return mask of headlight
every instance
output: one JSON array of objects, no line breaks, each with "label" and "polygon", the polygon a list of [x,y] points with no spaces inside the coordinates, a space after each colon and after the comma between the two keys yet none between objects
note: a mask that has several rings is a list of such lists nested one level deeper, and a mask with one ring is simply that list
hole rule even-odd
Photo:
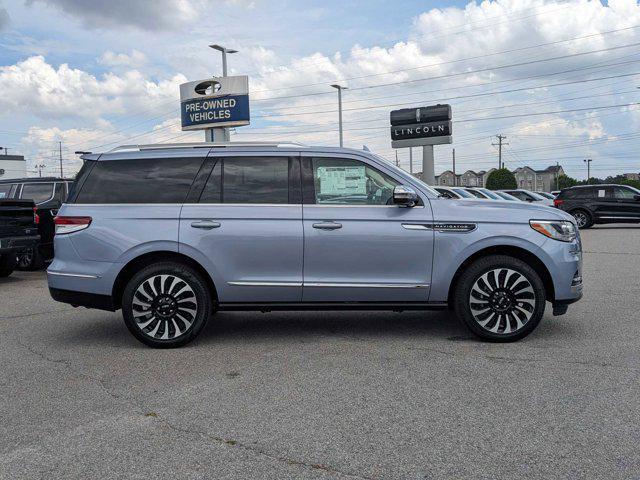
[{"label": "headlight", "polygon": [[535,220],[530,220],[530,225],[533,229],[546,236],[553,239],[565,242],[572,242],[576,237],[576,229],[573,223],[569,221],[557,221]]}]

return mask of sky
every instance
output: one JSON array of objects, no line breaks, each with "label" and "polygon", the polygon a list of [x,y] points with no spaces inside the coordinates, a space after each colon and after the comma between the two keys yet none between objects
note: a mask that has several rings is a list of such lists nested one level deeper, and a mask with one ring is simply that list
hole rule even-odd
[{"label": "sky", "polygon": [[[393,1],[187,0],[0,0],[0,147],[26,157],[30,176],[42,165],[43,174],[59,174],[58,149],[61,141],[65,174],[72,175],[82,166],[75,150],[103,152],[122,144],[201,141],[204,132],[181,132],[179,116],[179,84],[221,74],[220,54],[207,46],[214,42],[240,51],[229,56],[230,74],[250,75],[251,125],[234,129],[231,141],[284,140],[316,145],[337,145],[337,92],[328,85],[338,83],[349,88],[343,94],[345,146],[372,150],[410,170],[408,149],[391,149],[388,114],[393,109],[444,103],[453,105],[453,144],[435,147],[436,174],[452,167],[452,151],[455,147],[457,172],[486,170],[498,165],[497,134],[506,135],[503,160],[511,170],[526,165],[539,170],[559,163],[568,174],[582,180],[587,176],[585,158],[591,158],[592,176],[604,177],[627,172],[640,172],[640,106],[640,6],[633,0],[590,1],[580,0],[503,0],[476,2]],[[413,172],[421,169],[421,152],[415,148]]]}]

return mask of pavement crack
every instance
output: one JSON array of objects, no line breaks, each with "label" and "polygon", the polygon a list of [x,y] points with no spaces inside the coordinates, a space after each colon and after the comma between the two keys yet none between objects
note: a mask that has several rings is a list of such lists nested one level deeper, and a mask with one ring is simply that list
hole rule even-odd
[{"label": "pavement crack", "polygon": [[281,455],[271,453],[260,447],[248,444],[231,439],[220,437],[207,432],[189,428],[182,428],[173,424],[167,419],[157,415],[153,417],[172,430],[181,434],[201,436],[217,443],[228,447],[240,449],[252,454],[265,457],[277,462],[306,469],[322,471],[327,473],[341,476],[347,478],[352,478],[362,480],[377,480],[376,477],[372,477],[356,473],[344,471],[332,466],[320,463],[312,463],[301,460],[294,459]]}]

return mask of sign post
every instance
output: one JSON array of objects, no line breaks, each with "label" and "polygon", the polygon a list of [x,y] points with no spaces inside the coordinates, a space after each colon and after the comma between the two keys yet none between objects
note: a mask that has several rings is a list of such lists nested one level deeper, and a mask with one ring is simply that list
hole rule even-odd
[{"label": "sign post", "polygon": [[452,144],[452,138],[451,105],[439,105],[395,110],[390,113],[392,148],[400,148],[418,146],[423,146],[422,179],[425,183],[433,185],[435,181],[433,145]]},{"label": "sign post", "polygon": [[249,125],[250,119],[248,76],[233,76],[231,77],[216,77],[203,80],[190,82],[180,85],[181,123],[182,131],[205,130],[206,141],[213,142],[229,142],[228,131],[225,127],[233,127]]}]

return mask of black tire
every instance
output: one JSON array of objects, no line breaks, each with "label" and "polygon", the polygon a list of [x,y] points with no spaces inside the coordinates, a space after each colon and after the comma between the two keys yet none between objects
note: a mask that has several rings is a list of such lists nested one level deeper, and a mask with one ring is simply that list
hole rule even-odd
[{"label": "black tire", "polygon": [[45,264],[44,260],[38,248],[36,247],[32,247],[22,251],[17,254],[17,262],[16,269],[26,271],[31,271],[40,270],[44,268]]},{"label": "black tire", "polygon": [[211,315],[213,306],[212,293],[200,274],[188,266],[175,262],[161,262],[145,267],[132,277],[124,289],[122,301],[123,316],[127,328],[140,342],[155,348],[173,348],[182,346],[192,341],[202,330]]},{"label": "black tire", "polygon": [[454,310],[459,319],[476,335],[484,340],[494,342],[512,342],[526,337],[537,327],[544,313],[546,298],[544,285],[538,273],[526,263],[516,258],[503,255],[491,255],[477,260],[464,271],[457,281],[453,298]]},{"label": "black tire", "polygon": [[0,278],[5,278],[12,274],[15,269],[16,263],[16,255],[12,254],[4,254],[0,255]]},{"label": "black tire", "polygon": [[579,208],[571,211],[571,215],[573,215],[575,219],[579,229],[587,229],[592,227],[594,223],[594,219],[590,212],[584,209]]}]

